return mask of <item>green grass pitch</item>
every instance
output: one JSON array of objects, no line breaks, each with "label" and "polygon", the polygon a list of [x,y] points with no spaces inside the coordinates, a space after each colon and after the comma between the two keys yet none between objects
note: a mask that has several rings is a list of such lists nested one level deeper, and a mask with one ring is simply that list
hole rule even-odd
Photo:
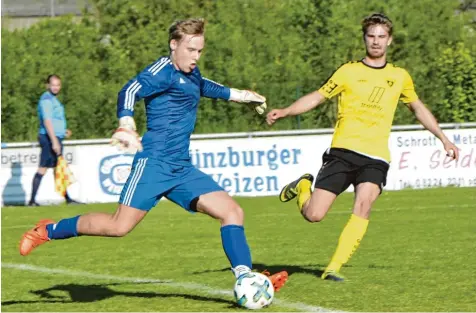
[{"label": "green grass pitch", "polygon": [[[343,283],[322,281],[318,277],[334,251],[339,235],[350,215],[353,195],[347,192],[339,198],[323,222],[314,224],[305,222],[298,212],[294,202],[283,204],[275,197],[249,198],[237,198],[246,213],[245,227],[256,270],[287,270],[290,274],[288,284],[275,296],[275,303],[262,311],[434,311],[476,311],[476,188],[444,188],[436,189],[384,192],[376,203],[372,212],[368,231],[359,249],[341,272],[348,280]],[[163,201],[156,206],[135,230],[124,238],[83,237],[47,243],[26,257],[19,256],[18,245],[21,234],[42,218],[60,219],[91,211],[113,212],[116,204],[93,204],[81,206],[55,206],[34,208],[16,207],[2,207],[1,232],[2,256],[1,291],[2,311],[106,312],[209,311],[245,311],[234,304],[232,293],[234,279],[222,249],[218,222],[202,214],[190,214],[168,201]]]}]

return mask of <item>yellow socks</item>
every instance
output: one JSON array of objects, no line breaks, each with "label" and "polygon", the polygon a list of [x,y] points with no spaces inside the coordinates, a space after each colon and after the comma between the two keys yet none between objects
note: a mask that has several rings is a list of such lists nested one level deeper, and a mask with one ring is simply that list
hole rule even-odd
[{"label": "yellow socks", "polygon": [[338,272],[343,264],[347,263],[352,255],[356,250],[359,246],[360,242],[365,234],[368,226],[369,220],[360,217],[356,215],[352,214],[348,222],[344,228],[339,239],[337,248],[330,262],[325,271],[326,272],[332,271],[333,272]]},{"label": "yellow socks", "polygon": [[304,179],[300,181],[296,187],[296,188],[298,192],[298,197],[297,201],[298,207],[299,210],[302,211],[303,206],[306,202],[306,201],[310,199],[311,195],[311,184],[313,183],[306,179]]}]

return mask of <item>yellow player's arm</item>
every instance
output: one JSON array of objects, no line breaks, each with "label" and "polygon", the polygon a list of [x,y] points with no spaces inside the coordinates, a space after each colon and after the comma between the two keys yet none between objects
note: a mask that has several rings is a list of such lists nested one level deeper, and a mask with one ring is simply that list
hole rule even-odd
[{"label": "yellow player's arm", "polygon": [[309,111],[315,108],[319,105],[343,91],[348,80],[349,75],[352,75],[352,72],[350,71],[348,66],[344,65],[338,68],[324,83],[318,90],[310,93],[302,97],[288,107],[284,109],[287,116],[292,116],[301,114]]},{"label": "yellow player's arm", "polygon": [[266,120],[268,125],[272,125],[279,119],[289,116],[293,116],[301,114],[309,111],[313,109],[326,100],[326,98],[319,91],[315,91],[300,98],[289,106],[285,108],[281,109],[275,109],[271,111],[267,114]]},{"label": "yellow player's arm", "polygon": [[[435,117],[431,112],[420,99],[416,100],[408,103],[408,108],[412,111],[419,122],[428,130],[433,134],[442,142],[447,153],[455,159],[458,159],[459,153],[457,148],[446,136],[441,129]],[[452,150],[452,152],[449,151]]]},{"label": "yellow player's arm", "polygon": [[300,98],[285,109],[287,116],[292,116],[299,115],[303,113],[307,112],[315,108],[319,105],[325,102],[326,98],[318,91],[313,92],[308,94]]},{"label": "yellow player's arm", "polygon": [[341,66],[331,76],[318,90],[310,93],[300,98],[289,106],[283,109],[275,109],[269,112],[266,118],[268,125],[273,125],[278,120],[285,117],[299,115],[315,108],[322,103],[343,91],[345,88],[346,79],[348,75],[348,67]]}]

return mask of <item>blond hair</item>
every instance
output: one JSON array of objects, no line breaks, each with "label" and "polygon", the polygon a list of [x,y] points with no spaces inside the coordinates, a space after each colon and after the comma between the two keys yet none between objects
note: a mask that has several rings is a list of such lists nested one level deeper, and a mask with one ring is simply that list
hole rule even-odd
[{"label": "blond hair", "polygon": [[169,28],[169,41],[174,40],[180,41],[184,35],[203,35],[205,28],[205,20],[202,18],[189,18],[191,19],[181,20],[175,21]]},{"label": "blond hair", "polygon": [[371,26],[378,25],[382,25],[386,27],[389,34],[391,36],[393,32],[393,24],[391,20],[385,15],[380,13],[375,13],[365,18],[362,22],[362,30],[364,37],[367,32],[368,28]]}]

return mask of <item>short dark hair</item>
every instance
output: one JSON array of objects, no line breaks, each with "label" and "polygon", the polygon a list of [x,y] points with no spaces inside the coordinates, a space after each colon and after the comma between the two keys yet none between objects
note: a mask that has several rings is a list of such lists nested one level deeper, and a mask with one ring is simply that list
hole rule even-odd
[{"label": "short dark hair", "polygon": [[365,18],[362,22],[362,30],[364,37],[369,27],[375,25],[382,25],[386,26],[389,34],[391,36],[393,32],[393,23],[385,14],[379,13],[373,13],[373,14]]},{"label": "short dark hair", "polygon": [[61,77],[60,79],[59,75],[54,74],[50,74],[50,76],[49,74],[46,80],[46,84],[47,83],[49,84],[52,78],[57,78],[55,79],[61,80]]}]

